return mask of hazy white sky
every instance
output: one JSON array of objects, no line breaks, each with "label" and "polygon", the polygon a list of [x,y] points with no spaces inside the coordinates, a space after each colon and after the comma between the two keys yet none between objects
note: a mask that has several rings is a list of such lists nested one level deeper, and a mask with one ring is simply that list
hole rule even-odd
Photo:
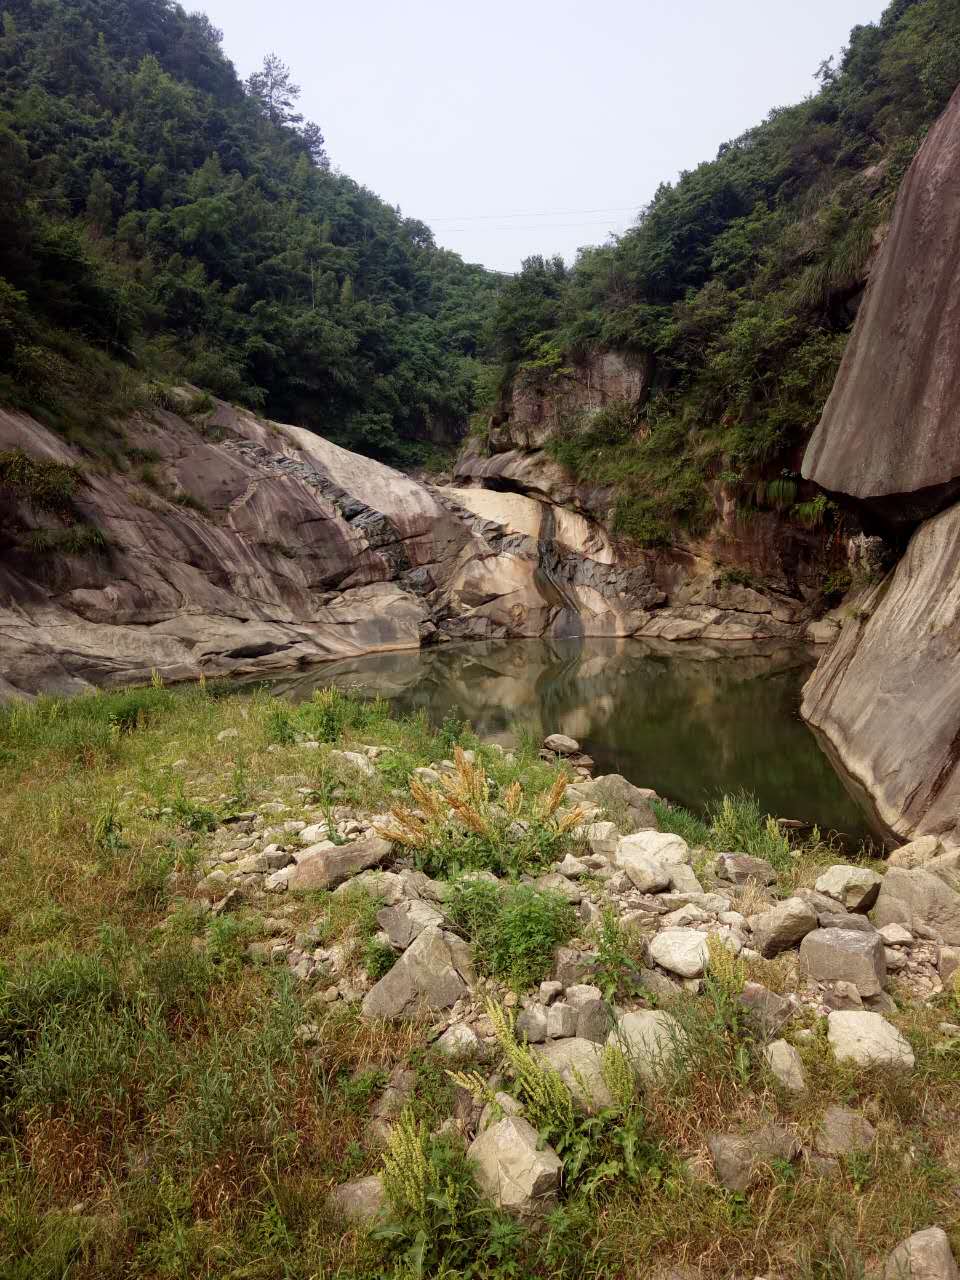
[{"label": "hazy white sky", "polygon": [[487,0],[467,4],[459,0],[313,0],[193,0],[224,32],[224,48],[244,78],[271,50],[285,59],[303,90],[300,107],[322,127],[333,164],[401,210],[432,225],[438,242],[490,267],[513,271],[529,253],[562,254],[572,261],[577,248],[626,229],[660,183],[714,155],[719,145],[762,119],[770,108],[799,101],[815,87],[813,74],[822,59],[841,50],[853,25],[878,20],[886,0]]}]

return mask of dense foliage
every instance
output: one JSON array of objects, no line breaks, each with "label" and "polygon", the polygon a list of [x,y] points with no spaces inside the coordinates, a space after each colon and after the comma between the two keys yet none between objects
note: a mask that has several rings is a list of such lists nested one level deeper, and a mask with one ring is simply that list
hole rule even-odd
[{"label": "dense foliage", "polygon": [[[661,187],[632,230],[611,244],[583,250],[570,272],[559,259],[531,258],[503,291],[489,332],[490,345],[499,363],[498,393],[518,377],[562,381],[571,364],[604,347],[643,353],[654,360],[653,392],[643,414],[605,413],[587,425],[575,421],[553,447],[558,456],[585,477],[621,485],[617,518],[621,530],[653,543],[667,538],[676,514],[695,528],[711,510],[702,476],[720,479],[745,502],[784,508],[799,498],[791,471],[832,384],[878,232],[889,218],[899,182],[929,125],[943,109],[960,77],[960,9],[954,0],[894,0],[877,24],[855,27],[836,67],[830,59],[819,68],[820,91],[797,106],[775,109],[765,122],[720,148],[717,158]],[[797,515],[815,522],[822,514],[822,504],[804,503]]]},{"label": "dense foliage", "polygon": [[413,441],[452,438],[472,407],[479,330],[497,278],[435,246],[430,230],[330,168],[319,128],[296,112],[298,88],[275,56],[243,85],[220,48],[220,34],[202,14],[188,14],[171,0],[1,0],[0,60],[0,396],[34,410],[74,436],[135,396],[145,379],[186,378],[213,392],[373,453],[403,458]]}]

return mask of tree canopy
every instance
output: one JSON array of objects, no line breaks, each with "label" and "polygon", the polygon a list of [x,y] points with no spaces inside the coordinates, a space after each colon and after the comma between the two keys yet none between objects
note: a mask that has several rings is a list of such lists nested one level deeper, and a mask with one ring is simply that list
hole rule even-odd
[{"label": "tree canopy", "polygon": [[221,49],[221,33],[201,14],[189,14],[170,0],[0,0],[0,165],[0,394],[76,434],[85,416],[106,412],[117,360],[139,376],[190,380],[213,392],[387,458],[414,460],[421,442],[458,434],[472,408],[480,331],[497,286],[497,277],[436,246],[429,229],[330,167],[320,127],[297,111],[298,89],[284,63],[272,53],[244,84]]}]

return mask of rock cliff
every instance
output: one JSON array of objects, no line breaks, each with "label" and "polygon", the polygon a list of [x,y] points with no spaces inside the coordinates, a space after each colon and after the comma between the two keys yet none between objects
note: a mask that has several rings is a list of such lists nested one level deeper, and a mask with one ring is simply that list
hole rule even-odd
[{"label": "rock cliff", "polygon": [[[949,503],[960,491],[960,441],[956,420],[960,386],[960,90],[923,145],[902,187],[891,231],[874,272],[838,380],[804,461],[804,472],[827,489],[856,499],[861,507],[907,528]],[[815,671],[804,691],[803,714],[823,735],[841,763],[872,798],[882,820],[898,836],[938,835],[951,845],[960,841],[960,508],[956,504],[918,525],[899,564],[881,581],[861,590],[850,606],[839,640]]]},{"label": "rock cliff", "polygon": [[960,493],[960,434],[957,430],[957,408],[960,396],[960,97],[959,89],[926,139],[902,183],[890,231],[871,276],[836,382],[804,458],[803,475],[838,495],[854,498],[886,522],[907,527],[939,510]]},{"label": "rock cliff", "polygon": [[[433,640],[575,634],[632,634],[664,597],[644,564],[620,566],[602,535],[580,516],[561,516],[531,501],[515,513],[493,509],[468,496],[426,486],[374,461],[348,452],[303,429],[270,423],[220,402],[201,416],[161,409],[124,424],[124,468],[93,465],[61,438],[24,414],[0,413],[0,453],[78,467],[79,479],[68,519],[39,507],[13,485],[0,490],[0,696],[143,680],[155,669],[170,681],[206,674],[264,672],[362,652],[408,648]],[[99,530],[104,544],[71,555],[62,542],[71,527]]]}]

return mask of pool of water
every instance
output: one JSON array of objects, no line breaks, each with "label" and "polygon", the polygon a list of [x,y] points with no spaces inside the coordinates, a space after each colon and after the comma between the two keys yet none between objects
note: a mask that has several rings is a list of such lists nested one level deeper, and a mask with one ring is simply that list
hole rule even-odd
[{"label": "pool of water", "polygon": [[854,844],[873,835],[870,823],[799,716],[800,689],[815,661],[807,649],[781,646],[672,645],[649,641],[591,639],[487,642],[373,655],[335,662],[278,682],[277,693],[296,699],[309,697],[315,688],[333,685],[383,695],[404,713],[423,709],[435,724],[451,713],[469,720],[481,736],[509,743],[521,725],[541,736],[559,731],[576,738],[595,761],[595,773],[615,772],[699,813],[718,795],[743,788],[755,794],[768,813],[816,824]]}]

